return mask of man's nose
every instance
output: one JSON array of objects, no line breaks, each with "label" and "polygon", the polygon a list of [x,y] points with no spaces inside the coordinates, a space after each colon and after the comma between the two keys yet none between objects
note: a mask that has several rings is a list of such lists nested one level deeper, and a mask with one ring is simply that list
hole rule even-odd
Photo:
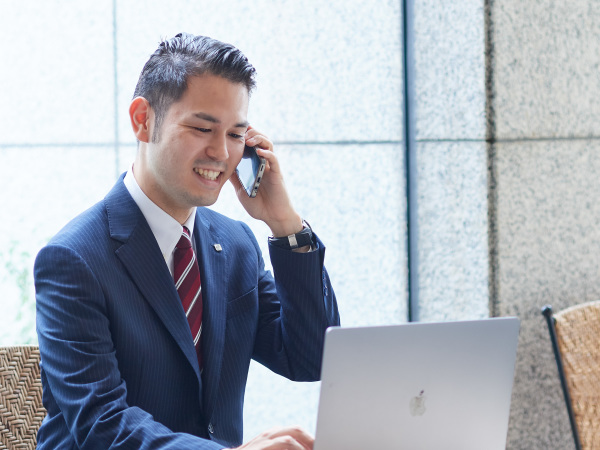
[{"label": "man's nose", "polygon": [[227,148],[227,136],[215,134],[208,147],[207,152],[207,156],[212,159],[218,161],[226,161],[229,155]]}]

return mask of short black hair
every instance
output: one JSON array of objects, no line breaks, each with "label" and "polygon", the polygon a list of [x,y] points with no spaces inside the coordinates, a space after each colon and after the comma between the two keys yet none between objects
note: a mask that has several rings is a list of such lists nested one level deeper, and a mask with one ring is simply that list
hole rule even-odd
[{"label": "short black hair", "polygon": [[190,76],[199,76],[207,73],[224,78],[234,83],[244,84],[250,94],[256,85],[255,78],[255,69],[241,51],[232,45],[204,36],[198,36],[186,33],[179,33],[173,38],[162,41],[157,49],[150,57],[143,68],[134,92],[134,97],[144,97],[149,103],[155,114],[155,126],[152,138],[153,142],[159,141],[160,126],[165,115],[170,106],[181,98],[187,88],[187,82]]}]

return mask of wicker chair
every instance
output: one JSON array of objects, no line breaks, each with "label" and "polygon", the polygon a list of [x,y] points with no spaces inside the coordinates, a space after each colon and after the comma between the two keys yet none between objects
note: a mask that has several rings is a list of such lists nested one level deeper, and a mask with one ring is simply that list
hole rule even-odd
[{"label": "wicker chair", "polygon": [[39,365],[40,357],[38,346],[21,346],[19,347],[0,347],[0,449],[35,449],[37,431],[46,413],[42,403],[42,390]]},{"label": "wicker chair", "polygon": [[551,307],[546,305],[542,311],[547,320],[570,421],[576,448],[581,449],[600,449],[600,300],[571,307],[553,315]]}]

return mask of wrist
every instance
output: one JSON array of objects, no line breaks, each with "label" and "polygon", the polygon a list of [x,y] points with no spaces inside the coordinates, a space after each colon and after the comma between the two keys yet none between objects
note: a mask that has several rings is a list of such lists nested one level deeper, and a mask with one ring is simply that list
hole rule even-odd
[{"label": "wrist", "polygon": [[273,236],[269,237],[269,243],[274,246],[284,249],[301,252],[309,252],[313,247],[313,235],[311,227],[306,221],[302,221],[302,228],[299,232],[281,237],[275,237]]},{"label": "wrist", "polygon": [[285,237],[291,235],[301,232],[304,228],[303,220],[299,215],[295,214],[294,216],[284,221],[273,222],[267,223],[272,233],[273,237],[277,238],[281,237]]}]

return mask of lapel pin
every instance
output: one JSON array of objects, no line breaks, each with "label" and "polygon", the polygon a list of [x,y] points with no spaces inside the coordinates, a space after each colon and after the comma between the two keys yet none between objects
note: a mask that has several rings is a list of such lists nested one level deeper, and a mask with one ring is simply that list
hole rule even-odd
[{"label": "lapel pin", "polygon": [[220,244],[216,243],[217,244],[213,244],[214,249],[218,252],[221,252],[222,250],[222,246]]}]

